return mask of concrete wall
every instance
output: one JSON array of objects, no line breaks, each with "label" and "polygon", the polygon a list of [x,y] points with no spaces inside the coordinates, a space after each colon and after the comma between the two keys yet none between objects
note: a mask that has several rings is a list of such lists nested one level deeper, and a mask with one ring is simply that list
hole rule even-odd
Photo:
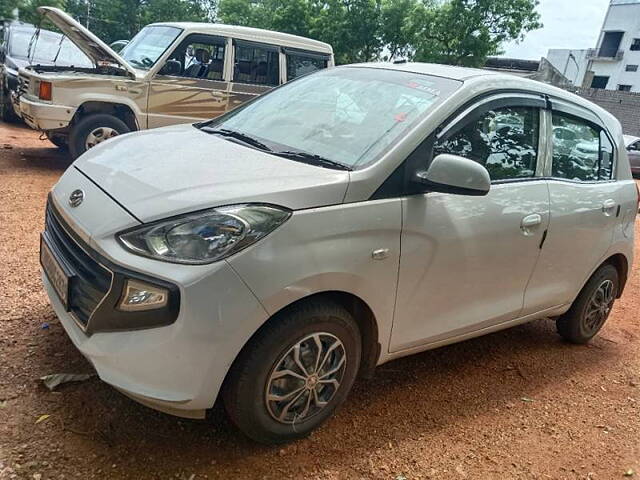
[{"label": "concrete wall", "polygon": [[576,87],[570,87],[569,90],[592,102],[597,104],[611,113],[621,122],[625,134],[640,137],[640,93],[623,92],[607,90]]},{"label": "concrete wall", "polygon": [[588,65],[587,55],[588,49],[549,49],[546,59],[573,84],[578,86],[582,85]]}]

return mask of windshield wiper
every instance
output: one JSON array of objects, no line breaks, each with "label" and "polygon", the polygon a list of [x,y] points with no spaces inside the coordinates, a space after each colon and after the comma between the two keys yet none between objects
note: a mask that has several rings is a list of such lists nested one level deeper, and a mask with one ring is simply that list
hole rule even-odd
[{"label": "windshield wiper", "polygon": [[294,151],[284,151],[280,152],[273,152],[274,155],[301,161],[315,165],[346,171],[352,171],[351,167],[342,163],[328,159],[316,154],[311,154],[306,152]]},{"label": "windshield wiper", "polygon": [[199,129],[207,133],[221,135],[221,136],[233,138],[241,141],[249,145],[264,151],[271,152],[271,148],[266,145],[258,140],[248,135],[235,131],[227,129],[218,129],[207,126],[203,126]]}]

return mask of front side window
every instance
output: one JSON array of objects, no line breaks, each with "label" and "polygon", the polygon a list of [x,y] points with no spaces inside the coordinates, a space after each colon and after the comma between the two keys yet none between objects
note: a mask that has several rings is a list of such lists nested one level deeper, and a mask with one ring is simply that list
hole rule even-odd
[{"label": "front side window", "polygon": [[233,82],[252,84],[274,86],[279,85],[279,53],[277,49],[249,44],[235,44],[235,60]]},{"label": "front side window", "polygon": [[291,53],[287,52],[286,55],[287,77],[287,81],[289,81],[306,74],[326,68],[328,61],[326,57],[315,55],[300,53]]},{"label": "front side window", "polygon": [[224,63],[226,42],[225,38],[201,35],[188,37],[171,55],[169,59],[178,61],[180,64],[180,73],[172,73],[171,76],[180,76],[188,78],[194,78],[210,80],[223,80]]},{"label": "front side window", "polygon": [[326,69],[288,83],[225,115],[199,127],[231,130],[258,140],[276,154],[288,151],[300,152],[321,157],[351,168],[361,168],[375,161],[384,150],[395,143],[436,105],[448,98],[462,84],[458,81],[413,73],[370,68],[347,67],[335,69]]},{"label": "front side window", "polygon": [[134,67],[140,69],[148,70],[153,66],[167,49],[176,39],[182,30],[176,27],[162,26],[147,26],[140,31],[124,48],[120,53],[120,56]]},{"label": "front side window", "polygon": [[530,107],[507,107],[488,111],[479,118],[466,124],[452,136],[437,142],[434,148],[434,155],[447,153],[464,157],[476,161],[486,167],[492,180],[502,180],[532,177],[535,175],[538,145],[539,125],[539,109]]},{"label": "front side window", "polygon": [[552,177],[577,181],[588,181],[588,182],[611,179],[613,171],[614,150],[611,142],[604,131],[584,120],[574,117],[554,112],[552,117],[553,129],[553,144]]},{"label": "front side window", "polygon": [[640,141],[636,142],[635,142],[628,146],[627,149],[629,151],[635,152],[640,151]]}]

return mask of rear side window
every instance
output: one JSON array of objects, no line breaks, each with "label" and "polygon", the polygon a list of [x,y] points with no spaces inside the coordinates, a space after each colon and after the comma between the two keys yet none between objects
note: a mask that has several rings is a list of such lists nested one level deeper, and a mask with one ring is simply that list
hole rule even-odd
[{"label": "rear side window", "polygon": [[553,112],[553,150],[552,177],[586,182],[611,180],[614,164],[614,150],[613,145],[604,131],[588,122],[574,117]]},{"label": "rear side window", "polygon": [[530,107],[506,107],[485,112],[481,117],[466,124],[452,136],[436,143],[434,150],[435,155],[446,153],[457,155],[476,161],[486,167],[492,180],[503,180],[533,177],[536,169],[539,129],[539,109]]},{"label": "rear side window", "polygon": [[279,84],[279,53],[277,49],[266,46],[243,44],[235,44],[235,60],[233,82],[261,85],[275,86]]},{"label": "rear side window", "polygon": [[288,81],[292,80],[298,77],[327,67],[327,59],[318,55],[294,52],[286,52],[287,80]]}]

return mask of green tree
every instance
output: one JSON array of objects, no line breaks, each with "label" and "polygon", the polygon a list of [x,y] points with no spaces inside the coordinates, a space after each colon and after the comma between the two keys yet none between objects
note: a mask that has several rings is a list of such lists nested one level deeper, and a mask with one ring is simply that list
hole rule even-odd
[{"label": "green tree", "polygon": [[410,21],[415,49],[414,60],[476,67],[484,65],[487,56],[501,53],[501,45],[506,41],[523,39],[525,33],[541,27],[537,10],[538,0],[450,0],[437,6],[426,4],[415,10]]},{"label": "green tree", "polygon": [[412,30],[411,18],[417,13],[415,11],[425,7],[417,0],[383,0],[381,11],[381,23],[380,38],[386,49],[384,56],[386,60],[391,60],[395,58],[406,58],[411,56],[414,46],[414,33]]}]

